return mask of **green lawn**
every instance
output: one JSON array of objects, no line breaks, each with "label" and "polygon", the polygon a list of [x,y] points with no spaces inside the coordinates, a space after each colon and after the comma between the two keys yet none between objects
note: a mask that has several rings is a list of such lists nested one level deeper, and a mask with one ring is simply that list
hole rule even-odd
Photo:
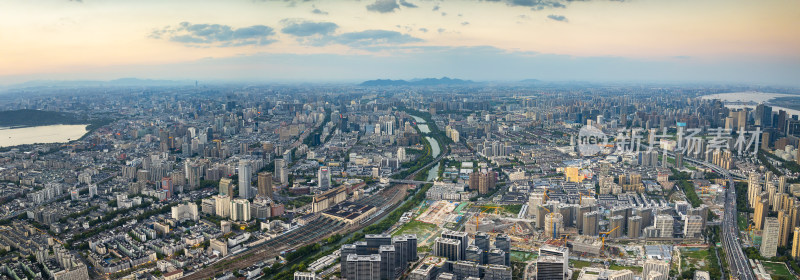
[{"label": "green lawn", "polygon": [[707,271],[709,268],[709,254],[708,250],[704,249],[697,250],[693,251],[690,250],[682,249],[680,253],[681,255],[681,269],[684,270],[690,269],[691,266],[699,270]]},{"label": "green lawn", "polygon": [[416,234],[421,241],[425,239],[432,234],[433,234],[439,229],[436,225],[420,222],[421,221],[412,220],[404,225],[393,234],[393,236],[404,234]]},{"label": "green lawn", "polygon": [[747,217],[747,213],[738,212],[738,220],[737,218],[739,229],[742,230],[742,231],[747,229],[749,222],[748,218]]},{"label": "green lawn", "polygon": [[609,267],[610,270],[622,270],[627,269],[633,271],[637,273],[641,273],[642,271],[642,267],[632,266],[621,266],[614,263],[615,264],[611,264]]},{"label": "green lawn", "polygon": [[569,260],[570,264],[572,264],[573,268],[576,269],[581,269],[584,267],[588,267],[593,265],[594,263],[586,261],[574,260]]},{"label": "green lawn", "polygon": [[772,276],[781,276],[790,279],[798,279],[792,275],[784,263],[774,263],[763,261],[762,262],[762,263],[766,271]]},{"label": "green lawn", "polygon": [[512,262],[525,262],[530,261],[536,259],[537,255],[534,253],[530,252],[518,251],[513,251],[512,249],[510,258]]}]

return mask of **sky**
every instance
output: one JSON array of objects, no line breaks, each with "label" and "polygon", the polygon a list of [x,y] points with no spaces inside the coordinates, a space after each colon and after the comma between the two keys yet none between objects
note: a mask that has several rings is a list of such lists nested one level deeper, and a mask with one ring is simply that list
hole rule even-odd
[{"label": "sky", "polygon": [[322,82],[355,82],[371,79],[407,79],[445,76],[480,81],[515,81],[529,78],[549,81],[750,83],[759,85],[800,86],[800,0],[339,0],[237,0],[215,1],[191,0],[37,0],[0,0],[0,86],[35,80],[107,80],[130,77],[149,79],[183,79],[207,81]]}]

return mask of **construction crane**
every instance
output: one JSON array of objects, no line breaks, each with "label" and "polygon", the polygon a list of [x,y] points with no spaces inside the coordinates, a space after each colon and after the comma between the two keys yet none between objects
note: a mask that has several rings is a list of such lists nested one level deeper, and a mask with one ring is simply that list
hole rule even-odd
[{"label": "construction crane", "polygon": [[497,210],[498,209],[502,207],[496,206],[474,206],[478,208],[483,208],[484,210],[475,215],[476,223],[476,232],[480,231],[479,230],[479,219],[482,214],[491,209],[494,209],[496,214]]},{"label": "construction crane", "polygon": [[[553,231],[553,237],[551,238],[555,238],[556,233],[555,226],[553,219],[551,219],[551,224],[549,226]],[[552,214],[551,210],[541,205],[538,207],[540,207],[545,210],[548,211],[548,214]]]},{"label": "construction crane", "polygon": [[602,251],[604,247],[605,240],[608,235],[613,232],[620,227],[618,226],[607,232],[600,232],[600,237],[601,235],[602,242],[600,250]]}]

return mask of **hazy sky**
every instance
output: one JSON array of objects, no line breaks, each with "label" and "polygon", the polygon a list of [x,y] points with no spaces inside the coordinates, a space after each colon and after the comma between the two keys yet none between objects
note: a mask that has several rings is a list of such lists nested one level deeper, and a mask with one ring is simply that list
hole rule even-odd
[{"label": "hazy sky", "polygon": [[356,81],[379,78],[453,77],[477,80],[517,80],[531,78],[546,80],[743,82],[770,85],[800,85],[800,1],[796,0],[471,0],[325,0],[228,0],[224,1],[104,0],[2,0],[0,4],[0,85],[40,79],[113,79],[127,77],[167,79],[294,81]]}]

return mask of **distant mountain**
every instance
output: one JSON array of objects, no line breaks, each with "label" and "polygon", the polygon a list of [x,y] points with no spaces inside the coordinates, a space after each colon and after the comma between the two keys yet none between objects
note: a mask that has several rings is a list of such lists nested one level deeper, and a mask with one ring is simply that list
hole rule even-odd
[{"label": "distant mountain", "polygon": [[63,112],[46,111],[26,109],[21,110],[5,111],[0,111],[0,127],[34,126],[61,124],[86,124],[90,122],[81,118],[75,114],[71,113]]},{"label": "distant mountain", "polygon": [[536,79],[527,79],[519,81],[521,83],[527,83],[525,84],[532,83],[540,83],[543,81]]},{"label": "distant mountain", "polygon": [[415,79],[410,81],[402,80],[379,79],[366,81],[360,84],[362,86],[430,86],[453,85],[462,85],[475,84],[475,82],[469,80],[453,79],[445,77],[439,79],[435,78]]}]

